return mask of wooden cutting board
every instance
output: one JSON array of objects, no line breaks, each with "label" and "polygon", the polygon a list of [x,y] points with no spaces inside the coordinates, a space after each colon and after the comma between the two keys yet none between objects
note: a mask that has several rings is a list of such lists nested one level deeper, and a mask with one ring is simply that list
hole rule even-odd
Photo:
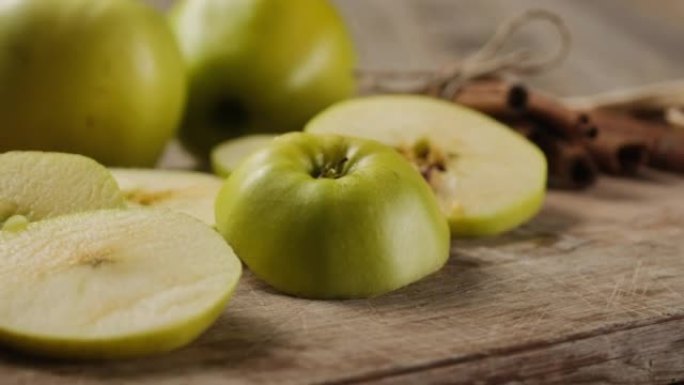
[{"label": "wooden cutting board", "polygon": [[552,192],[539,216],[529,224],[509,234],[487,240],[454,241],[451,261],[441,272],[407,288],[377,299],[345,301],[311,301],[279,295],[246,273],[235,298],[216,325],[191,346],[171,354],[147,359],[110,363],[62,363],[33,359],[0,350],[0,384],[75,384],[128,383],[148,384],[303,383],[418,383],[610,383],[666,383],[684,380],[684,178],[651,172],[637,180],[602,178],[598,186],[584,193]]}]

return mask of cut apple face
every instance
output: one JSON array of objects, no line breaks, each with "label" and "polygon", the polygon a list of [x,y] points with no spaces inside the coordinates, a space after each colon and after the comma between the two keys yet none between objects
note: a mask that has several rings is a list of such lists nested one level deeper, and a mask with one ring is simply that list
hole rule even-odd
[{"label": "cut apple face", "polygon": [[211,228],[189,216],[165,210],[132,209],[128,210],[105,210],[61,216],[32,223],[21,232],[0,232],[0,342],[12,348],[33,354],[64,358],[105,359],[132,357],[173,350],[192,341],[220,315],[234,290],[241,274],[241,263],[222,237]]},{"label": "cut apple face", "polygon": [[211,153],[211,163],[214,171],[218,176],[226,177],[246,158],[253,153],[268,146],[277,135],[262,134],[260,135],[249,135],[226,141],[220,144],[213,149]]},{"label": "cut apple face", "polygon": [[150,207],[170,209],[190,215],[212,226],[215,222],[214,215],[214,205],[216,197],[222,185],[223,180],[213,175],[198,172],[186,171],[139,169],[122,169],[115,168],[111,170],[130,207]]},{"label": "cut apple face", "polygon": [[106,168],[90,158],[75,154],[23,151],[14,151],[0,154],[0,222],[18,214],[31,221],[72,213],[92,210],[112,208],[121,208],[125,206],[124,199],[113,177]]},{"label": "cut apple face", "polygon": [[467,108],[429,97],[404,95],[400,96],[374,96],[343,102],[331,107],[310,121],[304,130],[314,133],[329,133],[373,139],[394,147],[412,163],[429,183],[437,197],[443,212],[449,220],[452,233],[457,236],[480,236],[497,234],[511,229],[525,222],[537,213],[543,202],[546,185],[546,161],[543,154],[523,137],[493,119]]}]

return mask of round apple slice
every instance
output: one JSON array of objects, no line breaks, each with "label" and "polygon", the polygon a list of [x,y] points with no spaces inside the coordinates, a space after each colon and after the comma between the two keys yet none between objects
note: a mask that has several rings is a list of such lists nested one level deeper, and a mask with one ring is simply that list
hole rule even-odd
[{"label": "round apple slice", "polygon": [[124,199],[113,177],[106,168],[90,158],[74,154],[27,151],[13,151],[0,154],[0,222],[15,215],[20,215],[31,221],[77,212],[110,208],[121,208],[125,206]]},{"label": "round apple slice", "polygon": [[34,354],[66,358],[103,359],[131,357],[172,350],[190,342],[210,325],[219,316],[235,288],[241,273],[241,264],[227,243],[211,228],[189,216],[165,210],[132,209],[128,210],[104,210],[63,216],[32,223],[23,232],[0,232],[0,342],[12,348]]},{"label": "round apple slice", "polygon": [[226,177],[246,158],[253,153],[265,147],[272,142],[276,135],[262,134],[260,135],[253,135],[245,136],[223,142],[214,148],[211,153],[211,163],[214,171],[218,176]]},{"label": "round apple slice", "polygon": [[329,108],[310,121],[304,130],[316,133],[332,133],[373,139],[395,147],[418,168],[435,192],[442,210],[449,220],[452,234],[462,236],[480,236],[501,233],[522,224],[536,214],[542,205],[546,183],[546,162],[543,154],[523,137],[496,121],[473,110],[429,97],[404,95],[406,96],[374,96],[343,102]]},{"label": "round apple slice", "polygon": [[211,226],[215,224],[214,211],[214,205],[216,197],[223,183],[222,179],[210,174],[188,171],[112,168],[111,172],[118,183],[129,205],[133,207],[146,207],[165,208],[185,213],[201,220]]}]

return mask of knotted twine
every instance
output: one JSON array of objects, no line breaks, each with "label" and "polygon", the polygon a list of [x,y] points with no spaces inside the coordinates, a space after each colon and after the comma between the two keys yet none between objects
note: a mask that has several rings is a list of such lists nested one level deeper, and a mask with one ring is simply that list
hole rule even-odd
[{"label": "knotted twine", "polygon": [[[559,15],[543,9],[530,9],[503,22],[481,48],[461,61],[450,62],[438,71],[404,71],[361,69],[356,71],[363,93],[429,93],[451,101],[465,83],[478,79],[490,77],[516,78],[541,74],[557,67],[567,58],[571,48],[571,34],[568,27]],[[563,101],[571,108],[584,110],[607,109],[625,112],[658,112],[666,122],[674,126],[684,127],[684,79],[629,89],[620,89],[605,93],[583,97],[568,98]],[[534,22],[545,22],[555,30],[558,41],[553,52],[539,55],[539,51],[528,47],[519,48],[506,52],[506,48],[516,34]]]},{"label": "knotted twine", "polygon": [[[554,13],[539,9],[531,9],[509,19],[501,24],[489,40],[478,50],[463,60],[449,63],[437,71],[400,71],[360,69],[356,73],[361,82],[361,89],[367,93],[389,92],[394,93],[420,93],[427,89],[438,90],[436,96],[450,99],[468,82],[479,78],[499,76],[516,76],[540,74],[554,68],[563,62],[569,53],[571,44],[571,34],[561,17]],[[530,48],[519,48],[505,53],[506,47],[517,33],[534,22],[548,22],[556,31],[559,40],[555,52],[543,55]],[[401,87],[403,81],[419,85],[410,87]]]}]

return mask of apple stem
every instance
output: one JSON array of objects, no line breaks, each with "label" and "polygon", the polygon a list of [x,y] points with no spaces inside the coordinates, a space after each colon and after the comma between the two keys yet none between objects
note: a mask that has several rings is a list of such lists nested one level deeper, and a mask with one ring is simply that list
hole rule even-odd
[{"label": "apple stem", "polygon": [[324,165],[314,176],[317,178],[325,178],[336,179],[344,175],[345,172],[344,167],[349,160],[347,157],[343,157],[336,163],[331,165],[329,164]]}]

